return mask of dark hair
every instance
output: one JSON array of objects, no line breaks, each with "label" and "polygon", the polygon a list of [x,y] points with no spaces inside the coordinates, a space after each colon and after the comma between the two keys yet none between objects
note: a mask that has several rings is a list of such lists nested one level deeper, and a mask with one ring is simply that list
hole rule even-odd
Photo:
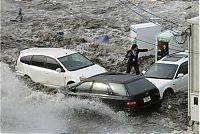
[{"label": "dark hair", "polygon": [[133,44],[131,48],[131,50],[136,49],[134,48],[139,47],[135,44]]}]

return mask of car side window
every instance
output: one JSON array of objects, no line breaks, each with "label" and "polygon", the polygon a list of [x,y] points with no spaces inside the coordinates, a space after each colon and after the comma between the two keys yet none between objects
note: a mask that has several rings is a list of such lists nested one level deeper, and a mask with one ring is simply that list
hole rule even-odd
[{"label": "car side window", "polygon": [[112,90],[114,95],[127,96],[127,94],[125,86],[123,84],[113,83],[109,83],[110,86]]},{"label": "car side window", "polygon": [[89,93],[90,91],[90,87],[91,89],[92,82],[85,82],[77,86],[75,92],[80,92]]},{"label": "car side window", "polygon": [[32,55],[28,55],[28,56],[21,57],[20,60],[21,62],[27,64],[31,64],[31,61]]},{"label": "car side window", "polygon": [[98,82],[94,82],[92,89],[92,93],[99,94],[104,94],[108,93],[108,89],[106,84],[104,83]]},{"label": "car side window", "polygon": [[185,62],[182,64],[181,64],[177,73],[176,77],[179,76],[177,75],[181,73],[185,74],[183,75],[188,74],[188,62],[189,61]]},{"label": "car side window", "polygon": [[46,60],[45,56],[35,55],[34,55],[32,59],[32,65],[34,65],[40,67],[44,67],[45,60]]},{"label": "car side window", "polygon": [[47,57],[46,66],[48,69],[55,70],[58,68],[62,69],[61,70],[61,72],[65,72],[61,65],[54,59],[49,57]]}]

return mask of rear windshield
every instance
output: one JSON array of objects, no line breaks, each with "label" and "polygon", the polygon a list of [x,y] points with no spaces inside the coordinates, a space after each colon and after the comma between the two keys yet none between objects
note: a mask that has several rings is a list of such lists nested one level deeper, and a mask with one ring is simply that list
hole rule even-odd
[{"label": "rear windshield", "polygon": [[21,62],[27,64],[31,64],[31,61],[32,55],[28,55],[28,56],[21,57],[20,60]]},{"label": "rear windshield", "polygon": [[145,79],[138,79],[140,80],[133,81],[126,84],[125,85],[128,91],[131,96],[139,94],[152,89],[156,88],[152,83]]}]

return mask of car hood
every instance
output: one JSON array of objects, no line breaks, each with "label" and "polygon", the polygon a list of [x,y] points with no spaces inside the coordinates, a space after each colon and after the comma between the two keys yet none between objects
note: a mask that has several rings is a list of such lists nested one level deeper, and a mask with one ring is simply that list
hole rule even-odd
[{"label": "car hood", "polygon": [[82,77],[87,78],[98,74],[107,72],[106,69],[96,64],[95,63],[94,65],[84,68],[74,71],[72,71],[73,74],[78,77]]},{"label": "car hood", "polygon": [[173,81],[169,79],[163,79],[149,78],[145,78],[155,85],[158,89],[162,89],[163,88],[167,85],[171,85],[169,84]]}]

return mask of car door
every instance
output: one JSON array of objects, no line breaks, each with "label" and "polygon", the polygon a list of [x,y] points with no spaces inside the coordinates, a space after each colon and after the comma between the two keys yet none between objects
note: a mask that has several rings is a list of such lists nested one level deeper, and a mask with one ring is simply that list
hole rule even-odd
[{"label": "car door", "polygon": [[28,74],[31,78],[33,81],[38,82],[44,84],[46,79],[45,77],[45,73],[44,69],[45,71],[44,65],[46,58],[45,60],[45,56],[39,55],[34,55],[32,58],[31,62],[31,66],[29,66],[29,74]]},{"label": "car door", "polygon": [[109,105],[118,110],[123,110],[127,105],[127,98],[128,94],[126,89],[124,85],[125,84],[113,83],[108,83],[110,90],[110,97],[107,99],[109,99],[108,101]]},{"label": "car door", "polygon": [[[46,84],[54,87],[62,86],[66,85],[65,84],[66,77],[64,73],[65,73],[65,71],[61,65],[54,59],[50,57],[46,57],[45,70],[45,78]],[[57,69],[59,68],[62,70],[58,71],[55,69]]]},{"label": "car door", "polygon": [[104,102],[108,102],[107,101],[109,97],[108,85],[104,82],[102,82],[94,81],[93,85],[92,86],[91,94],[91,98],[96,100],[100,100]]},{"label": "car door", "polygon": [[[175,86],[177,91],[182,90],[187,90],[188,86],[188,61],[185,62],[180,65],[175,78]],[[179,74],[183,74],[183,76],[179,77],[178,76]]]},{"label": "car door", "polygon": [[83,99],[90,99],[91,87],[93,82],[89,81],[85,81],[87,82],[82,82],[82,83],[74,87],[70,88],[70,93],[69,91],[67,95],[73,97],[77,97]]},{"label": "car door", "polygon": [[107,82],[97,82],[97,81],[93,83],[92,88],[91,98],[95,99],[96,100],[100,100],[104,103],[115,109],[119,110],[120,108],[120,110],[124,107],[126,106],[126,100],[125,102],[126,97],[125,97],[126,95],[126,89],[122,89],[125,90],[124,92],[124,96],[120,95],[122,94],[117,94],[121,91],[116,91],[119,89],[113,90],[111,90],[111,86],[113,88],[117,88],[115,87],[118,86],[118,88],[126,88],[120,85],[121,84],[117,85],[117,83],[116,85],[114,83],[109,85]]}]

